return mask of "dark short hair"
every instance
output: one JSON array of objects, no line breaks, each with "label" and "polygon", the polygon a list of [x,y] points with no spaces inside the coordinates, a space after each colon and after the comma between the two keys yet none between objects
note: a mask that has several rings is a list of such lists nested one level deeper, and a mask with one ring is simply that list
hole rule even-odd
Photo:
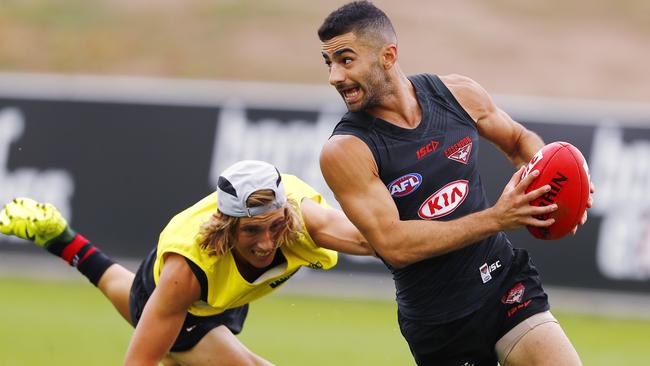
[{"label": "dark short hair", "polygon": [[389,18],[383,11],[368,1],[354,1],[340,7],[328,15],[318,30],[318,35],[322,43],[323,42],[346,33],[353,32],[358,35],[365,35],[372,34],[376,37],[380,37],[389,42],[396,42],[396,38],[395,31]]}]

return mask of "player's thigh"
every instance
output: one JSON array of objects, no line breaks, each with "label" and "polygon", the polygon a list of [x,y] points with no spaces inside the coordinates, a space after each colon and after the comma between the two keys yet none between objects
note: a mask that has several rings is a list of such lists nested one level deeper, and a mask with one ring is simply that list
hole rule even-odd
[{"label": "player's thigh", "polygon": [[135,274],[118,263],[115,263],[106,270],[100,279],[97,286],[100,290],[111,302],[117,310],[128,322],[132,324],[129,311],[129,299],[131,287],[134,279]]},{"label": "player's thigh", "polygon": [[544,322],[527,331],[516,343],[507,357],[504,366],[529,366],[554,365],[572,366],[582,365],[579,357],[575,349],[561,327],[558,322]]},{"label": "player's thigh", "polygon": [[215,328],[210,331],[193,347],[187,351],[170,353],[171,357],[182,365],[200,366],[207,365],[218,365],[222,366],[229,365],[262,365],[267,366],[272,364],[252,352],[242,343],[238,339],[227,327],[222,325]]}]

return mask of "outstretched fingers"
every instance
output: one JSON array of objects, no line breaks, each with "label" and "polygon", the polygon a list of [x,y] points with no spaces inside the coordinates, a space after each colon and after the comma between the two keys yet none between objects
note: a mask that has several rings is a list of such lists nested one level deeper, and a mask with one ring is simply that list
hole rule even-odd
[{"label": "outstretched fingers", "polygon": [[523,166],[521,168],[512,175],[510,179],[506,185],[504,190],[515,190],[521,182],[522,180],[522,175],[523,175],[526,168],[527,167]]},{"label": "outstretched fingers", "polygon": [[529,203],[533,201],[547,193],[551,190],[551,186],[547,184],[530,191],[530,192],[525,193],[525,198]]},{"label": "outstretched fingers", "polygon": [[537,227],[548,227],[555,223],[555,219],[549,216],[558,209],[557,204],[553,204],[546,206],[530,206],[529,216],[523,219],[524,224]]},{"label": "outstretched fingers", "polygon": [[[525,199],[529,205],[528,206],[526,212],[528,216],[522,221],[527,225],[539,227],[549,227],[556,221],[549,215],[558,209],[557,204],[545,205],[531,205],[531,203],[551,190],[551,186],[547,184],[525,193]],[[522,183],[526,185],[526,189],[530,184],[530,182],[526,182],[522,179]]]},{"label": "outstretched fingers", "polygon": [[[520,179],[516,186],[517,192],[522,193],[526,191],[526,190],[530,185],[540,174],[539,170],[534,170],[524,177]],[[519,176],[523,176],[523,171]]]}]

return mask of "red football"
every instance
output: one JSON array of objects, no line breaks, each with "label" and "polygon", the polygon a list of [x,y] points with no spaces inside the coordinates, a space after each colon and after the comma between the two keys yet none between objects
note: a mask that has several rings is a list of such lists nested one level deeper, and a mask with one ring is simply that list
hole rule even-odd
[{"label": "red football", "polygon": [[555,219],[554,224],[546,228],[527,226],[528,231],[536,238],[548,240],[558,239],[569,233],[580,221],[585,211],[590,192],[589,173],[587,163],[580,151],[574,146],[566,142],[554,142],[545,146],[537,152],[528,164],[521,179],[534,170],[539,170],[540,174],[529,186],[526,191],[528,192],[547,184],[551,185],[551,190],[529,204],[536,206],[545,206],[555,203],[559,206],[556,211],[539,219],[544,219],[551,217]]}]

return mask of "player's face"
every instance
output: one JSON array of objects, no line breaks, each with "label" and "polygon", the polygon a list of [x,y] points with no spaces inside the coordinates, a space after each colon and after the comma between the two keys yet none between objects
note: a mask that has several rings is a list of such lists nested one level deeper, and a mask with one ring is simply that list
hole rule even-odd
[{"label": "player's face", "polygon": [[285,224],[285,219],[284,208],[279,208],[257,216],[241,218],[237,232],[237,241],[233,249],[234,253],[239,259],[244,261],[256,268],[264,268],[270,265],[274,258],[277,248],[276,244],[278,236]]},{"label": "player's face", "polygon": [[354,112],[373,108],[380,105],[384,97],[389,93],[387,72],[380,66],[378,50],[351,32],[330,39],[322,44],[322,55],[329,70],[329,83],[335,87],[342,97],[349,111]]}]

